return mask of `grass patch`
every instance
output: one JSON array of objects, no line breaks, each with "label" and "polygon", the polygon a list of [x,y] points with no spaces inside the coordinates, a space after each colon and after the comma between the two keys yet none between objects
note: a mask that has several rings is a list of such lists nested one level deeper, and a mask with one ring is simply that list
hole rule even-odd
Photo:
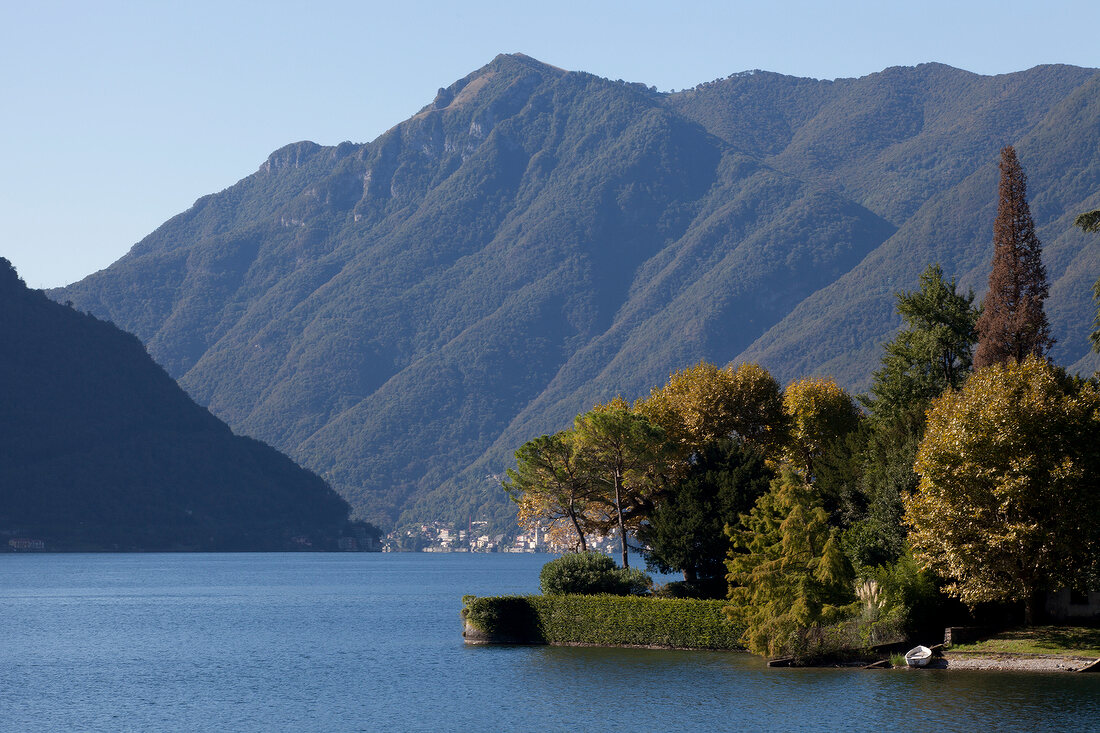
[{"label": "grass patch", "polygon": [[952,645],[950,652],[1013,654],[1043,654],[1088,657],[1100,657],[1100,628],[1061,626],[1040,626],[1005,631],[984,640],[968,644]]}]

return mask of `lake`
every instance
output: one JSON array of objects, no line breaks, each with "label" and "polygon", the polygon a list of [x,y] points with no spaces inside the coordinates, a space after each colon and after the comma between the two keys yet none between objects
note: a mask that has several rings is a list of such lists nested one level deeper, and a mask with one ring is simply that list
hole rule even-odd
[{"label": "lake", "polygon": [[993,673],[953,671],[864,671],[766,668],[760,659],[738,653],[547,647],[466,647],[461,639],[460,596],[534,592],[545,555],[399,554],[202,554],[52,555],[0,555],[0,730],[345,731],[507,731],[511,730],[678,731],[819,729],[1086,730],[1100,728],[1100,675]]}]

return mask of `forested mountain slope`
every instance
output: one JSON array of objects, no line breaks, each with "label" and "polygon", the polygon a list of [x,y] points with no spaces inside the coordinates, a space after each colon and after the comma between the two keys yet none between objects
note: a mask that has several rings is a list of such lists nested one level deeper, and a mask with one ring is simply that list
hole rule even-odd
[{"label": "forested mountain slope", "polygon": [[691,361],[755,358],[785,380],[806,373],[831,373],[854,390],[865,387],[882,343],[894,329],[893,291],[912,287],[925,264],[936,261],[981,292],[989,265],[998,150],[1015,143],[1032,180],[1033,211],[1049,251],[1052,319],[1060,362],[1091,369],[1085,341],[1091,281],[1100,269],[1100,251],[1068,225],[1075,213],[1100,205],[1098,71],[1057,65],[989,78],[935,64],[834,81],[800,79],[763,72],[739,74],[674,94],[551,67],[522,55],[503,56],[438,93],[432,104],[370,143],[325,147],[303,142],[277,150],[257,172],[170,220],[108,268],[54,294],[140,335],[155,358],[195,397],[239,431],[270,442],[328,478],[363,516],[382,520],[508,516],[497,476],[517,446],[532,435],[562,427],[578,412],[619,393],[633,398]]},{"label": "forested mountain slope", "polygon": [[320,479],[259,440],[234,435],[226,425],[190,399],[148,355],[138,339],[90,315],[56,303],[24,286],[7,260],[0,258],[0,338],[5,346],[0,353],[0,533],[4,546],[13,535],[45,541],[47,549],[230,550],[278,550],[296,547],[293,537],[308,537],[315,547],[333,547],[346,522],[349,506]]}]

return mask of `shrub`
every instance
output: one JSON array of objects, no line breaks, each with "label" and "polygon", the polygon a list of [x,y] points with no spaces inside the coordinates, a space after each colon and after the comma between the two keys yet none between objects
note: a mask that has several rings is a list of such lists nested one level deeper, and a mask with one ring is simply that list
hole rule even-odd
[{"label": "shrub", "polygon": [[539,620],[528,598],[520,596],[480,597],[468,595],[463,597],[462,617],[480,631],[513,641],[538,642],[542,639]]},{"label": "shrub", "polygon": [[663,598],[685,598],[711,600],[720,600],[726,598],[728,590],[728,585],[724,577],[719,579],[702,579],[694,582],[684,581],[671,581],[654,589],[652,595]]},{"label": "shrub", "polygon": [[543,593],[549,595],[573,594],[588,595],[604,594],[617,595],[644,595],[653,584],[648,575],[636,568],[618,568],[610,557],[596,552],[585,552],[565,555],[545,564],[540,574],[540,587]]},{"label": "shrub", "polygon": [[731,623],[722,611],[725,602],[716,600],[668,599],[610,596],[551,595],[544,596],[465,598],[464,618],[477,628],[497,636],[506,643],[516,638],[529,642],[616,646],[651,646],[704,649],[744,649],[740,640],[743,628]]}]

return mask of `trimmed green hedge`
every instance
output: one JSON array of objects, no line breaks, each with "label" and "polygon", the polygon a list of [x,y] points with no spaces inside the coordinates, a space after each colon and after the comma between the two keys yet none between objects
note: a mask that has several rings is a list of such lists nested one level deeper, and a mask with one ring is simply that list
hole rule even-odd
[{"label": "trimmed green hedge", "polygon": [[743,629],[734,626],[721,611],[726,601],[599,595],[547,595],[535,596],[464,597],[463,617],[473,626],[489,635],[525,639],[533,643],[605,645],[609,646],[630,645],[707,649],[744,649],[740,640]]}]

